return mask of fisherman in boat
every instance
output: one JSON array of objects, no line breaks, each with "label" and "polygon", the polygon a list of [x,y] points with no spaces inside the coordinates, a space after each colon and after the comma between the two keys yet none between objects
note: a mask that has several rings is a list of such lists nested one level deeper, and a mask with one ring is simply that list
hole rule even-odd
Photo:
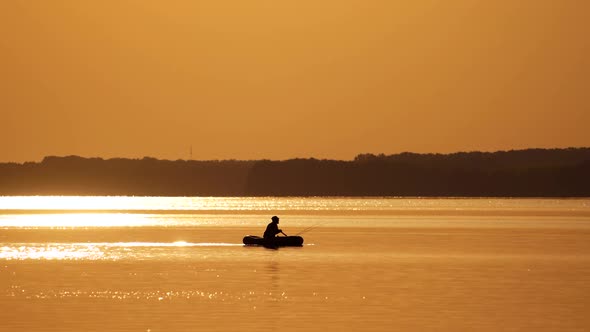
[{"label": "fisherman in boat", "polygon": [[272,241],[275,237],[277,234],[281,233],[286,236],[287,236],[282,230],[278,228],[279,221],[279,217],[275,216],[271,217],[272,222],[268,224],[263,236],[264,239],[268,241]]},{"label": "fisherman in boat", "polygon": [[[287,236],[282,230],[278,228],[279,220],[278,216],[273,216],[264,233],[262,238],[258,236],[248,235],[243,238],[243,243],[246,245],[261,245],[266,248],[273,249],[277,249],[280,247],[290,246],[293,247],[301,247],[303,243],[303,238],[297,235],[293,236]],[[281,233],[285,236],[276,236]],[[302,232],[308,231],[307,229]]]}]

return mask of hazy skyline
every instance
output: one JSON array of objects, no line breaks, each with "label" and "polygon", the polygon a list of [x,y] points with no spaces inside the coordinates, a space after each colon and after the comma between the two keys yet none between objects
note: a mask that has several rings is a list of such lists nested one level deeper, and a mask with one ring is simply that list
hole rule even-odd
[{"label": "hazy skyline", "polygon": [[350,159],[360,153],[437,152],[590,146],[590,20],[590,3],[576,0],[550,1],[426,1],[266,0],[166,1],[2,1],[0,7],[0,161],[36,161],[48,155],[78,155],[90,157],[152,157],[168,159],[188,159],[191,145],[194,159],[283,159],[295,157]]}]

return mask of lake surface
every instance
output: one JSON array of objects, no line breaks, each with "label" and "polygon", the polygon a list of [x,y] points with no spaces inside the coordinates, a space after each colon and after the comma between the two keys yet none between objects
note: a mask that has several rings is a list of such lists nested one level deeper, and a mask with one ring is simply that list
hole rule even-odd
[{"label": "lake surface", "polygon": [[[57,197],[0,197],[0,331],[229,331],[259,329],[279,331],[590,331],[590,199],[484,199],[354,198],[269,198]],[[242,237],[248,234],[261,235],[273,214],[281,217],[280,227],[289,235],[301,234],[306,240],[303,247],[274,250],[242,246]]]}]

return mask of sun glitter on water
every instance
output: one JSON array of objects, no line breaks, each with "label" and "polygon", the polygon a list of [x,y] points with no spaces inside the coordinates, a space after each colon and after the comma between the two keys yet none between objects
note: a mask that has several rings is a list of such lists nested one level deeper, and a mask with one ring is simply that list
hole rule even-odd
[{"label": "sun glitter on water", "polygon": [[55,214],[34,214],[12,215],[0,215],[0,227],[36,227],[59,228],[82,227],[120,227],[149,226],[155,222],[145,215],[139,214],[117,213],[57,213]]}]

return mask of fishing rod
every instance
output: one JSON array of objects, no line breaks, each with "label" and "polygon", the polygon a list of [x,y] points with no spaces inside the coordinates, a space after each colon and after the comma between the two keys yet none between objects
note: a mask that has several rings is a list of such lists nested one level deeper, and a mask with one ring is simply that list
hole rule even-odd
[{"label": "fishing rod", "polygon": [[311,226],[306,228],[300,232],[295,235],[296,236],[300,235],[309,231],[315,228],[324,222],[319,222]]}]

